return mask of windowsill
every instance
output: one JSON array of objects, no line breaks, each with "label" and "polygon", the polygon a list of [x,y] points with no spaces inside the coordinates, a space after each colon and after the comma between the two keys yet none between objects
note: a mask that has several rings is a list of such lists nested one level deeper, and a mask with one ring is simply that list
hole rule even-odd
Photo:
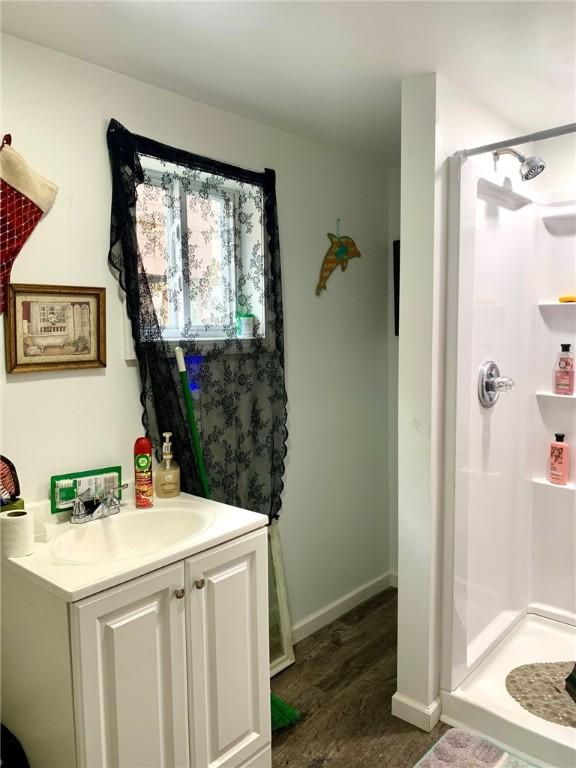
[{"label": "windowsill", "polygon": [[[261,335],[249,337],[238,337],[232,338],[225,336],[213,336],[181,337],[176,330],[172,335],[164,335],[161,341],[173,347],[192,343],[198,346],[201,352],[209,353],[211,346],[215,347],[228,342],[232,347],[224,350],[224,354],[232,356],[252,352],[251,347],[257,342],[263,345],[266,351],[271,352],[275,350],[275,342],[266,335]],[[126,313],[124,313],[124,360],[129,363],[137,361],[132,335],[130,322]],[[158,340],[150,340],[150,344],[158,343]]]},{"label": "windowsill", "polygon": [[256,341],[258,340],[265,341],[265,337],[261,336],[245,337],[211,336],[202,336],[197,336],[192,337],[168,336],[163,336],[162,340],[169,343],[175,342],[173,343],[183,342],[181,343],[192,342],[197,344],[208,343],[221,343],[230,342],[230,343],[246,341]]}]

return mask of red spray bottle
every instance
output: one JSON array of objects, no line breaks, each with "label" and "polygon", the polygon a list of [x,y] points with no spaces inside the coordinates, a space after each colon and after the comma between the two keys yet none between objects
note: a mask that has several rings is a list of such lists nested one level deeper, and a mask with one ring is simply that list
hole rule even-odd
[{"label": "red spray bottle", "polygon": [[134,445],[135,492],[135,502],[137,508],[148,508],[153,506],[152,456],[152,444],[150,438],[144,436],[137,439]]}]

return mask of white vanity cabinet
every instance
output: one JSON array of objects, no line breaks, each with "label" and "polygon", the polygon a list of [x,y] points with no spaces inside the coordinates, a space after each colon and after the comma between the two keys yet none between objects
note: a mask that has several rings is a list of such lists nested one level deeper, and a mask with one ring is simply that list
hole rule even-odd
[{"label": "white vanity cabinet", "polygon": [[[51,739],[41,721],[45,712],[32,703],[27,716],[12,718],[13,711],[26,705],[8,683],[8,718],[29,754],[31,767],[93,768],[269,768],[271,761],[267,579],[267,536],[264,528],[69,604],[66,629],[47,626],[44,642],[39,634],[37,652],[47,643],[56,646],[67,635],[71,680],[62,680],[62,691],[43,691],[47,701],[71,723],[62,723],[61,740]],[[58,676],[47,671],[45,679],[27,681],[33,686],[54,686]],[[12,599],[22,579],[9,574]],[[42,677],[41,664],[36,657],[29,672]],[[34,591],[34,601],[41,600],[40,588],[27,582],[25,589]],[[20,612],[14,604],[5,620],[15,620]],[[65,663],[61,647],[58,661]],[[56,598],[46,593],[50,605]]]},{"label": "white vanity cabinet", "polygon": [[[259,768],[271,765],[270,750],[271,735],[267,572],[267,533],[260,531],[257,544],[249,538],[201,554],[185,561],[188,677],[191,704],[190,739],[194,765],[210,768],[236,768],[240,766]],[[254,762],[249,761],[264,750],[268,753]]]},{"label": "white vanity cabinet", "polygon": [[188,738],[188,704],[184,600],[176,597],[184,582],[184,565],[180,562],[70,605],[74,699],[77,734],[78,765],[93,768],[119,766],[129,768],[163,768],[201,764],[190,762]]}]

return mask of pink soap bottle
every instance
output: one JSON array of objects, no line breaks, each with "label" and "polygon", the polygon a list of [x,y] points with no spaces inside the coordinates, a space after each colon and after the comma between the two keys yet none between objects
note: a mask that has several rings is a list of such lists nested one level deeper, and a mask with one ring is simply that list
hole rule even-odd
[{"label": "pink soap bottle", "polygon": [[562,485],[566,485],[569,480],[569,446],[565,441],[565,435],[562,433],[555,433],[555,441],[551,443],[548,470],[548,478],[551,483]]},{"label": "pink soap bottle", "polygon": [[575,375],[574,364],[574,354],[571,350],[571,344],[565,343],[561,345],[561,351],[555,369],[554,390],[555,394],[566,395],[570,396],[574,394],[574,379]]}]

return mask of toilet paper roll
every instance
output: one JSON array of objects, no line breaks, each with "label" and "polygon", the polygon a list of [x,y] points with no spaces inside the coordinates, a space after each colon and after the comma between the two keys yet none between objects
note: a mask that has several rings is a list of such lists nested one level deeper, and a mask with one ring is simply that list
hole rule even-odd
[{"label": "toilet paper roll", "polygon": [[0,512],[0,534],[2,554],[5,557],[19,557],[32,554],[34,547],[34,523],[33,514],[26,510],[14,510]]}]

